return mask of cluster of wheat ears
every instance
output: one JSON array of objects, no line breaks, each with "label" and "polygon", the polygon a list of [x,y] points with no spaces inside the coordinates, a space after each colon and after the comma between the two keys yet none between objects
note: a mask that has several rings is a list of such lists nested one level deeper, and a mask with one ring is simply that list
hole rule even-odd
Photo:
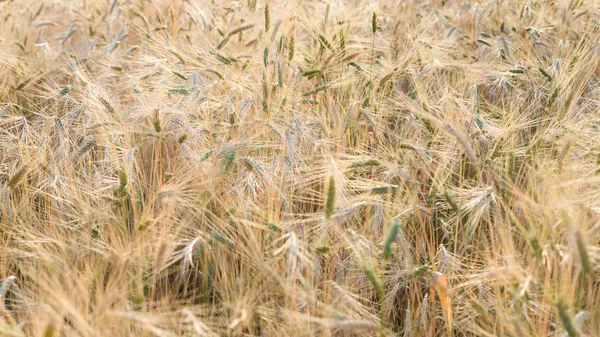
[{"label": "cluster of wheat ears", "polygon": [[216,1],[174,0],[0,0],[0,335],[5,336],[525,336],[595,336],[600,327],[600,6],[592,0],[548,1],[504,0],[463,1],[271,0]]}]

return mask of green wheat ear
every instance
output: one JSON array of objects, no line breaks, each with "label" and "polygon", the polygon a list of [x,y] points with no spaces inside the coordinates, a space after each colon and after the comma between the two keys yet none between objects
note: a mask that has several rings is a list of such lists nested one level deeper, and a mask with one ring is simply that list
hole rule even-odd
[{"label": "green wheat ear", "polygon": [[290,61],[294,58],[295,46],[295,42],[293,33],[290,33],[289,41],[288,46],[288,60]]},{"label": "green wheat ear", "polygon": [[372,24],[371,22],[372,28],[372,33],[375,34],[377,30],[377,15],[374,11],[373,13],[372,16]]},{"label": "green wheat ear", "polygon": [[268,56],[269,52],[268,50],[268,46],[264,48],[263,59],[264,67],[266,68],[268,65]]},{"label": "green wheat ear", "polygon": [[587,246],[581,230],[577,229],[575,232],[575,238],[576,244],[582,267],[584,274],[590,275],[594,272],[594,267],[588,252]]},{"label": "green wheat ear", "polygon": [[278,78],[278,85],[280,88],[283,87],[284,77],[282,68],[281,61],[279,61],[277,62]]},{"label": "green wheat ear", "polygon": [[444,196],[446,200],[451,207],[454,213],[458,213],[459,209],[458,205],[457,204],[454,199],[446,189],[444,192]]},{"label": "green wheat ear", "polygon": [[565,330],[569,337],[578,337],[579,335],[571,317],[568,311],[568,307],[566,303],[565,304],[562,298],[557,300],[555,305],[557,309],[559,316]]},{"label": "green wheat ear", "polygon": [[237,28],[233,30],[229,33],[229,36],[231,36],[242,32],[246,30],[248,30],[254,27],[256,25],[252,24],[247,24],[249,25],[244,25]]},{"label": "green wheat ear", "polygon": [[268,2],[265,6],[264,12],[265,20],[265,31],[268,32],[270,28],[270,15]]},{"label": "green wheat ear", "polygon": [[308,96],[319,92],[324,90],[328,88],[330,86],[327,84],[320,86],[311,90],[307,91],[302,94],[302,96]]},{"label": "green wheat ear", "polygon": [[530,246],[534,253],[535,258],[539,261],[541,261],[543,257],[543,250],[539,242],[539,239],[535,236],[530,236],[528,239]]},{"label": "green wheat ear", "polygon": [[383,253],[383,257],[384,259],[388,259],[390,257],[391,253],[391,249],[392,245],[396,240],[402,223],[400,219],[399,218],[393,221],[390,229],[385,241]]},{"label": "green wheat ear", "polygon": [[59,92],[59,96],[63,96],[67,95],[71,90],[72,88],[71,86],[67,86],[65,87]]},{"label": "green wheat ear", "polygon": [[373,269],[369,267],[364,267],[363,271],[365,275],[376,291],[379,300],[382,300],[384,297],[384,290],[383,285],[381,281]]},{"label": "green wheat ear", "polygon": [[423,275],[427,272],[429,271],[430,267],[429,265],[422,265],[418,267],[417,267],[412,270],[412,275],[415,277],[419,277]]},{"label": "green wheat ear", "polygon": [[215,231],[212,233],[212,237],[218,242],[226,246],[231,249],[235,250],[236,248],[235,242],[223,234],[217,231]]},{"label": "green wheat ear", "polygon": [[352,169],[365,167],[376,166],[380,166],[381,164],[381,162],[379,160],[372,158],[366,160],[354,162],[349,165],[348,168],[348,169]]},{"label": "green wheat ear", "polygon": [[326,198],[325,207],[325,215],[327,220],[329,220],[333,214],[334,213],[335,205],[335,193],[336,195],[335,181],[333,177],[330,177],[329,180]]},{"label": "green wheat ear", "polygon": [[122,198],[125,198],[128,194],[128,188],[127,190],[128,182],[128,177],[126,171],[122,168],[118,170],[119,181],[118,196]]}]

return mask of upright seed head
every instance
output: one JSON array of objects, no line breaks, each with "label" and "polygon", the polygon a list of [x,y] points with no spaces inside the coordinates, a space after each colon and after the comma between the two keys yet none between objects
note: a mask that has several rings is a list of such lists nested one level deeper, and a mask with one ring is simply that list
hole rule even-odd
[{"label": "upright seed head", "polygon": [[156,119],[152,121],[152,123],[154,127],[156,133],[160,133],[162,129],[160,122],[160,120],[158,119]]},{"label": "upright seed head", "polygon": [[373,11],[372,18],[372,33],[375,34],[377,30],[377,14],[374,12]]},{"label": "upright seed head", "polygon": [[384,246],[383,257],[384,259],[388,259],[390,257],[392,244],[396,241],[397,236],[400,229],[401,224],[401,220],[399,218],[395,220],[394,221],[391,226],[388,234],[386,238]]},{"label": "upright seed head", "polygon": [[265,6],[264,10],[265,22],[265,31],[268,32],[270,28],[270,18],[269,7],[268,2]]},{"label": "upright seed head", "polygon": [[278,68],[278,85],[279,87],[283,87],[283,85],[284,77],[282,68],[281,64],[281,60],[278,60],[277,64]]},{"label": "upright seed head", "polygon": [[268,66],[268,47],[267,45],[264,49],[263,57],[263,61],[265,68]]},{"label": "upright seed head", "polygon": [[295,45],[294,37],[293,33],[290,33],[289,41],[288,48],[289,46],[288,53],[288,60],[291,61],[294,57],[294,43]]},{"label": "upright seed head", "polygon": [[268,86],[266,75],[264,71],[262,75],[262,84],[263,98],[265,101],[268,100],[269,96],[269,84]]},{"label": "upright seed head", "polygon": [[127,190],[128,183],[128,179],[127,174],[124,168],[120,168],[118,172],[119,181],[118,196],[122,198],[126,197],[128,194],[128,188]]},{"label": "upright seed head", "polygon": [[326,218],[328,221],[330,219],[334,212],[335,206],[335,196],[336,192],[335,185],[335,181],[333,177],[330,177],[329,180],[326,198],[325,208],[325,212]]},{"label": "upright seed head", "polygon": [[587,246],[581,230],[577,229],[575,232],[575,238],[576,244],[582,267],[583,272],[588,275],[592,274],[594,270],[594,267],[588,252]]}]

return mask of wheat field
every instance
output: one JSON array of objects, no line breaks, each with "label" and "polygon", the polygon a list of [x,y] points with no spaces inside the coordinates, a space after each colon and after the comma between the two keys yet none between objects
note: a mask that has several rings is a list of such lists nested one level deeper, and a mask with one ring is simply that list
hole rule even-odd
[{"label": "wheat field", "polygon": [[553,1],[497,0],[469,1],[259,0],[227,1],[191,0],[0,0],[0,336],[210,336],[430,336],[598,336],[600,325],[600,2],[587,0]]}]

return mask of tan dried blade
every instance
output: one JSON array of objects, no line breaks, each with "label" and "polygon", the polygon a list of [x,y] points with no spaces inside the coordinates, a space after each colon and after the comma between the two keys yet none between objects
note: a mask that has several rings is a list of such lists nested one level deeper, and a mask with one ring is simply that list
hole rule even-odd
[{"label": "tan dried blade", "polygon": [[444,274],[437,272],[433,272],[430,287],[430,295],[433,301],[435,296],[435,292],[437,292],[441,302],[444,319],[447,325],[448,336],[453,336],[453,317],[451,304],[451,300],[447,290],[447,280]]}]

